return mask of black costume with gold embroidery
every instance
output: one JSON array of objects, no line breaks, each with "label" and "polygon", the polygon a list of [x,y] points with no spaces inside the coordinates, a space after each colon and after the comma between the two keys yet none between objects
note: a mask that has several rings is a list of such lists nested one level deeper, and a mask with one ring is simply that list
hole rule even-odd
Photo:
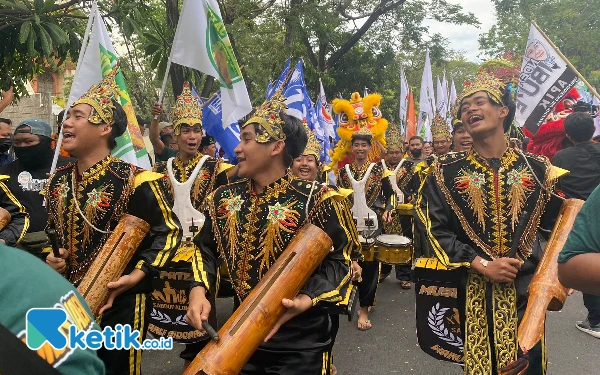
[{"label": "black costume with gold embroidery", "polygon": [[328,311],[326,306],[341,301],[340,289],[350,281],[349,265],[351,251],[359,246],[357,233],[348,207],[343,195],[333,188],[296,178],[289,174],[265,187],[264,193],[254,193],[251,182],[246,179],[218,188],[207,200],[208,212],[205,224],[197,242],[200,249],[195,260],[195,269],[202,281],[196,285],[203,285],[209,293],[214,293],[218,267],[224,260],[230,273],[234,289],[239,299],[244,300],[284,250],[307,220],[306,211],[310,216],[310,221],[325,231],[333,241],[334,247],[300,291],[312,299],[313,307],[284,324],[268,342],[261,345],[243,370],[242,374],[252,374],[259,369],[279,368],[279,373],[294,374],[329,374],[330,359],[329,346],[331,337]]},{"label": "black costume with gold embroidery", "polygon": [[[416,205],[416,216],[426,230],[430,244],[437,258],[446,266],[460,273],[462,286],[458,292],[464,346],[465,374],[491,374],[517,359],[518,350],[517,335],[517,325],[524,312],[527,301],[527,288],[541,256],[542,250],[538,240],[538,228],[551,230],[561,202],[551,195],[556,179],[561,172],[550,165],[546,158],[524,153],[508,147],[500,159],[484,159],[473,150],[441,156],[430,168],[430,173],[423,186]],[[513,283],[495,283],[477,273],[467,272],[476,256],[491,260],[502,257],[515,257],[525,262]],[[530,366],[527,374],[545,374],[545,356],[539,344],[529,352]],[[519,230],[519,220],[524,215],[525,226]],[[515,239],[515,232],[523,234]]]},{"label": "black costume with gold embroidery", "polygon": [[[387,177],[392,176],[392,172],[386,172],[380,161],[373,166],[365,186],[365,194],[367,206],[376,212],[380,229],[383,225],[381,217],[384,210],[393,210],[392,198],[394,194],[390,183]],[[380,266],[379,262],[375,261],[359,261],[362,271],[362,281],[359,285],[360,307],[374,306],[376,293],[379,282]],[[349,166],[354,179],[358,181],[362,179],[367,171],[371,163],[367,163],[359,168],[354,162]],[[345,168],[341,168],[338,173],[337,182],[340,187],[352,189],[352,184]],[[348,202],[353,205],[353,195],[348,197]]]},{"label": "black costume with gold embroidery", "polygon": [[[145,337],[151,304],[152,278],[157,267],[162,267],[180,240],[179,221],[173,216],[157,180],[164,177],[160,174],[141,170],[130,164],[109,156],[98,162],[80,175],[75,164],[70,164],[57,170],[48,183],[45,193],[51,226],[55,227],[60,243],[68,252],[66,278],[75,285],[79,284],[98,253],[123,215],[127,213],[143,219],[150,224],[150,231],[125,269],[124,274],[130,274],[134,268],[142,270],[146,275],[142,281],[116,298],[112,307],[103,314],[100,327],[128,324],[142,332],[141,337]],[[108,374],[139,374],[141,370],[141,350],[108,350],[102,349],[97,352],[106,365]]]},{"label": "black costume with gold embroidery", "polygon": [[[206,197],[217,187],[227,184],[228,180],[226,172],[234,166],[226,163],[221,159],[210,158],[205,161],[197,175],[189,193],[192,205],[200,212],[205,210]],[[193,247],[188,246],[183,237],[182,246],[173,253],[173,257],[166,262],[165,271],[183,271],[192,275],[192,280],[197,273],[192,272],[192,265]],[[199,153],[186,163],[180,159],[179,154],[173,159],[173,175],[178,182],[183,183],[187,181],[204,155]],[[174,192],[168,173],[167,162],[160,162],[155,164],[153,171],[167,175],[167,177],[160,180],[169,207],[173,207],[175,199]],[[207,343],[209,336],[205,335],[195,343],[186,344],[186,348],[181,352],[180,358],[191,362]],[[216,324],[216,308],[211,313],[211,318]],[[180,289],[180,293],[187,293],[189,285],[184,292]],[[154,324],[149,329],[153,332]],[[161,282],[156,283],[162,288]],[[183,313],[177,310],[178,315]],[[215,302],[214,297],[210,301]],[[188,303],[186,299],[182,303]],[[181,326],[176,325],[174,329]],[[178,309],[183,306],[177,306]],[[171,311],[175,311],[174,307]]]}]

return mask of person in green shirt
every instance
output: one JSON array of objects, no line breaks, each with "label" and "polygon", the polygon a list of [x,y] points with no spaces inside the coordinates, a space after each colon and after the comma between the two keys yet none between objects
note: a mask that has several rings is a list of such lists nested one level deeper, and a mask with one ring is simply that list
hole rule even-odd
[{"label": "person in green shirt", "polygon": [[[600,209],[600,187],[597,187],[588,198],[576,218],[574,225],[564,246],[558,258],[558,274],[560,282],[565,286],[571,288],[590,294],[600,295],[600,231],[597,230],[600,226],[600,216],[597,214]],[[600,338],[600,327],[594,328],[596,335],[593,336]]]},{"label": "person in green shirt", "polygon": [[[101,330],[94,320],[91,311],[83,298],[72,284],[46,264],[34,256],[26,252],[0,244],[0,251],[2,258],[0,265],[0,296],[0,325],[4,326],[25,344],[26,336],[26,314],[32,308],[61,308],[67,312],[67,324],[74,324],[79,327],[86,327],[86,330]],[[105,375],[104,365],[97,355],[95,351],[87,349],[71,349],[67,346],[64,350],[56,350],[47,342],[36,351],[38,355],[63,375]],[[23,363],[23,373],[27,373],[27,363]],[[22,277],[25,269],[28,277]]]}]

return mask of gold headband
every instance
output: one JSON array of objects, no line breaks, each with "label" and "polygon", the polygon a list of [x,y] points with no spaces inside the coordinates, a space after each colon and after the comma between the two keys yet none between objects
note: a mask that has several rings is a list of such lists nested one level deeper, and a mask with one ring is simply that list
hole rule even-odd
[{"label": "gold headband", "polygon": [[320,159],[320,155],[322,150],[322,147],[315,135],[313,131],[307,125],[306,121],[303,121],[303,123],[308,139],[306,147],[302,155],[314,155],[317,161],[321,160]]},{"label": "gold headband", "polygon": [[491,100],[498,104],[504,104],[502,99],[503,95],[502,91],[505,87],[505,85],[501,80],[490,74],[481,70],[473,83],[466,81],[463,91],[457,100],[458,105],[454,109],[453,115],[457,118],[463,100],[478,92],[482,91],[487,93]]},{"label": "gold headband", "polygon": [[92,86],[87,92],[71,105],[71,108],[79,104],[86,104],[92,107],[91,113],[88,119],[89,122],[96,125],[105,124],[113,125],[114,121],[114,111],[116,108],[112,101],[119,99],[118,87],[115,81],[115,78],[118,72],[119,63],[112,68],[112,69],[106,77],[97,84]]},{"label": "gold headband", "polygon": [[431,127],[432,139],[434,140],[442,138],[451,139],[451,137],[448,124],[444,118],[437,112],[432,121]]},{"label": "gold headband", "polygon": [[173,131],[175,135],[179,135],[181,131],[181,126],[185,124],[192,126],[196,124],[202,125],[202,108],[197,97],[192,92],[188,82],[184,82],[182,92],[178,97],[175,105],[172,111],[173,127]]},{"label": "gold headband", "polygon": [[261,106],[257,108],[254,114],[242,127],[243,128],[250,124],[258,124],[266,133],[256,135],[256,141],[259,143],[267,143],[272,140],[285,140],[286,136],[283,130],[284,121],[283,121],[280,116],[281,111],[285,112],[288,108],[285,102],[285,97],[280,92],[276,92],[270,99],[264,102]]}]

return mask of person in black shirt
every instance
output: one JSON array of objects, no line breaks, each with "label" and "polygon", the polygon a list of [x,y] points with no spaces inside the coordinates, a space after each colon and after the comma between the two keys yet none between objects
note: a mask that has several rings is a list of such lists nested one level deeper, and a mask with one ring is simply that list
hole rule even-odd
[{"label": "person in black shirt", "polygon": [[[54,151],[52,147],[52,129],[50,125],[40,119],[29,119],[20,123],[14,131],[14,150],[17,160],[7,164],[0,166],[0,175],[9,176],[3,181],[12,195],[21,203],[29,217],[29,227],[25,229],[26,233],[17,246],[45,260],[42,250],[47,246],[47,238],[44,230],[47,224],[48,218],[44,204],[44,197],[39,193],[44,189],[52,163]],[[64,166],[74,159],[58,156],[58,166]],[[0,238],[5,238],[6,230],[0,233]]]},{"label": "person in black shirt", "polygon": [[[587,200],[591,193],[600,183],[600,144],[594,143],[592,139],[595,129],[594,121],[591,115],[585,112],[575,112],[567,117],[564,124],[567,137],[573,142],[574,146],[559,151],[553,158],[552,163],[556,166],[570,171],[570,174],[561,178],[558,185],[566,197]],[[583,293],[584,304],[588,310],[588,315],[586,321],[578,321],[576,325],[578,329],[595,337],[600,337],[600,296]]]}]

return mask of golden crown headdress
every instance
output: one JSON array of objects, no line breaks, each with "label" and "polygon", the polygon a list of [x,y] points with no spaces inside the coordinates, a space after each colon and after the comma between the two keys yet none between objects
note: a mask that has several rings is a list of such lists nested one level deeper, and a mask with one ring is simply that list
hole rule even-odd
[{"label": "golden crown headdress", "polygon": [[198,124],[202,125],[202,107],[199,102],[197,96],[192,93],[190,86],[188,82],[184,82],[182,92],[178,97],[175,105],[172,111],[173,127],[173,131],[176,135],[180,134],[181,125],[185,124],[192,126]]},{"label": "golden crown headdress", "polygon": [[363,127],[353,134],[352,137],[353,138],[356,136],[367,136],[372,138],[373,137],[373,133],[372,132],[367,126]]},{"label": "golden crown headdress", "polygon": [[400,150],[403,146],[403,139],[400,130],[399,126],[392,124],[392,125],[388,127],[388,130],[386,136],[386,144],[388,149],[396,148],[400,148]]},{"label": "golden crown headdress", "polygon": [[257,143],[266,143],[272,140],[285,140],[286,136],[283,130],[284,121],[280,118],[280,111],[286,113],[288,108],[285,102],[286,98],[278,90],[273,96],[258,107],[253,115],[242,127],[243,128],[250,124],[255,123],[261,126],[265,133],[261,134],[257,134],[256,139]]},{"label": "golden crown headdress", "polygon": [[451,137],[448,124],[446,120],[437,112],[432,121],[431,127],[432,139],[434,140],[442,138],[450,139]]},{"label": "golden crown headdress", "polygon": [[308,127],[307,122],[303,120],[304,129],[305,129],[308,139],[306,147],[303,153],[305,155],[314,155],[319,162],[322,150],[322,146],[316,137],[313,131]]},{"label": "golden crown headdress", "polygon": [[111,125],[114,123],[114,111],[116,108],[112,101],[113,100],[118,101],[119,95],[119,90],[115,80],[116,75],[118,74],[119,64],[117,63],[112,69],[106,77],[101,80],[98,84],[94,85],[83,95],[70,106],[73,107],[79,104],[87,104],[92,107],[92,111],[88,119],[92,124],[99,125],[104,123]]},{"label": "golden crown headdress", "polygon": [[493,101],[498,104],[502,104],[503,89],[505,88],[505,84],[500,79],[489,73],[481,70],[473,83],[466,80],[463,91],[457,100],[458,106],[455,108],[456,112],[452,114],[457,117],[462,101],[466,98],[478,92],[482,91],[486,92]]}]

